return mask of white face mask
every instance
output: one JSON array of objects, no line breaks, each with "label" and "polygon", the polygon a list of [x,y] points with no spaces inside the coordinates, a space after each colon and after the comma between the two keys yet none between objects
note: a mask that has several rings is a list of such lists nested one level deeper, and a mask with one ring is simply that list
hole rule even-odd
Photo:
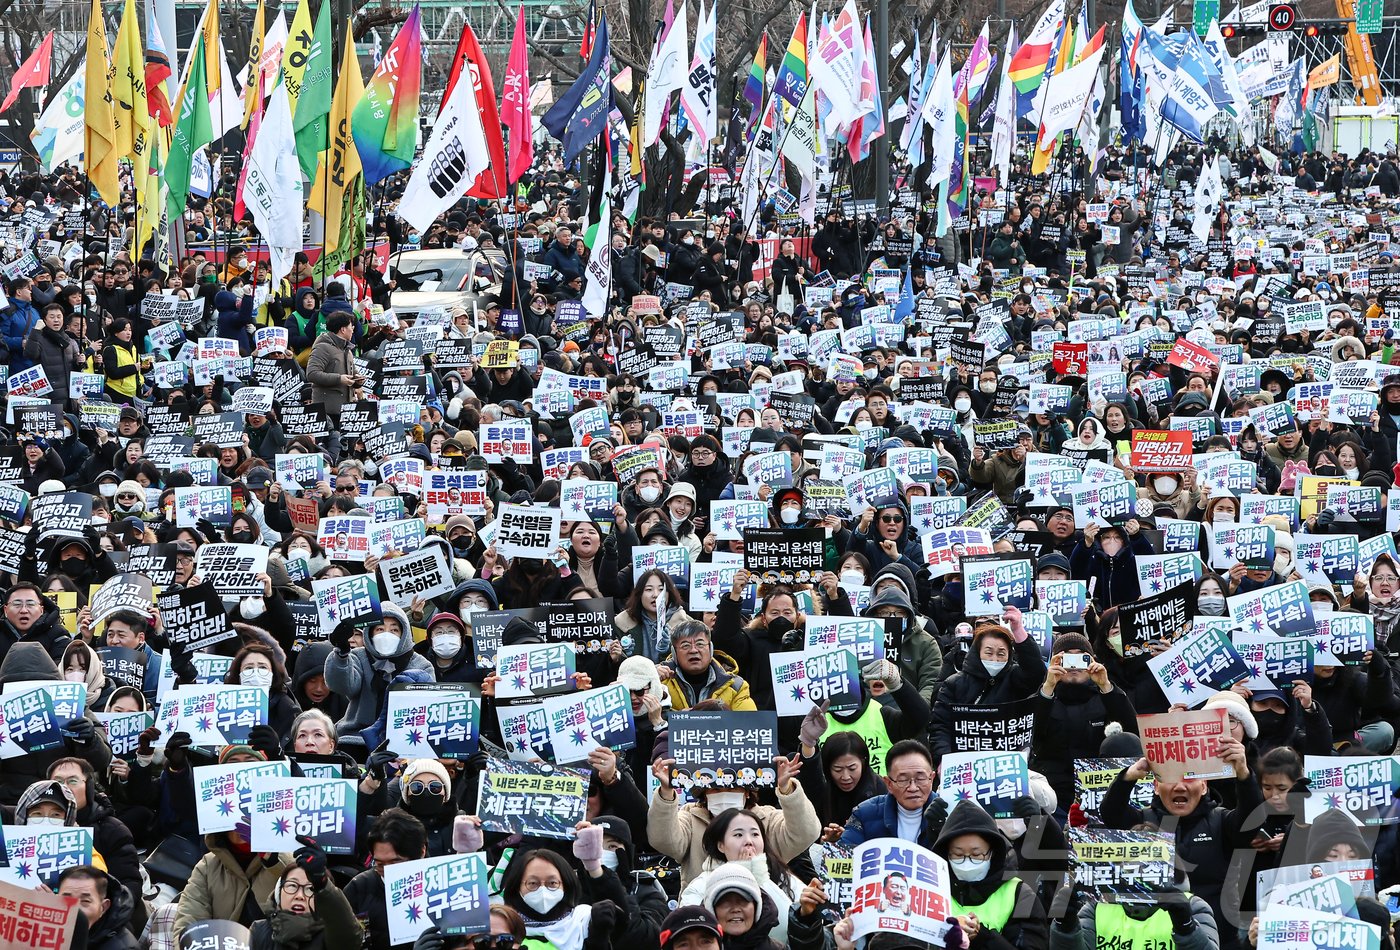
[{"label": "white face mask", "polygon": [[642,487],[638,490],[638,494],[643,501],[649,504],[653,503],[660,497],[660,490],[657,486],[648,485]]},{"label": "white face mask", "polygon": [[432,650],[438,657],[445,658],[453,657],[460,651],[461,639],[455,634],[447,633],[434,635],[431,642]]},{"label": "white face mask", "polygon": [[1021,838],[1025,834],[1027,827],[1024,819],[1016,818],[1008,819],[996,819],[996,823],[999,829],[1009,840],[1016,840]]},{"label": "white face mask", "polygon": [[44,817],[36,816],[27,819],[26,824],[30,826],[46,826],[61,827],[65,825],[64,818],[49,816]]},{"label": "white face mask", "polygon": [[695,242],[694,237],[688,236],[683,239],[683,243],[688,246],[693,245]]},{"label": "white face mask", "polygon": [[744,803],[744,792],[709,792],[706,796],[706,804],[712,816],[716,816],[731,808],[742,808]]},{"label": "white face mask", "polygon": [[1330,614],[1334,612],[1334,608],[1332,603],[1329,599],[1328,601],[1312,601],[1312,611],[1315,616],[1319,614]]},{"label": "white face mask", "polygon": [[864,574],[858,571],[844,571],[839,576],[839,586],[850,588],[864,586],[865,582]]},{"label": "white face mask", "polygon": [[103,497],[112,498],[116,493],[117,485],[109,483],[104,483],[99,486],[99,492]]},{"label": "white face mask", "polygon": [[603,867],[616,871],[619,866],[619,852],[605,848],[602,852],[600,858],[600,862]]},{"label": "white face mask", "polygon": [[977,861],[970,858],[965,858],[948,862],[954,875],[960,880],[966,882],[979,882],[984,880],[990,869],[991,860]]},{"label": "white face mask", "polygon": [[1159,495],[1170,495],[1176,490],[1177,484],[1175,478],[1163,477],[1154,478],[1154,488]]},{"label": "white face mask", "polygon": [[855,428],[859,431],[865,431],[873,428],[873,424],[871,422],[864,420],[855,422]]},{"label": "white face mask", "polygon": [[382,632],[372,636],[372,642],[375,652],[386,657],[391,656],[397,652],[400,640],[399,635],[387,632]]},{"label": "white face mask", "polygon": [[245,686],[269,688],[273,678],[272,671],[268,669],[256,668],[248,668],[241,671],[239,675],[240,683]]},{"label": "white face mask", "polygon": [[1008,664],[1008,661],[997,661],[983,660],[982,664],[984,668],[991,677],[995,677],[1001,673]]},{"label": "white face mask", "polygon": [[786,507],[780,510],[780,517],[783,523],[789,525],[796,524],[800,518],[801,512],[799,508]]},{"label": "white face mask", "polygon": [[967,412],[971,409],[971,401],[967,398],[960,398],[954,401],[954,410],[960,413]]},{"label": "white face mask", "polygon": [[81,683],[86,681],[86,673],[80,670],[69,670],[64,673],[64,679],[68,682]]},{"label": "white face mask", "polygon": [[979,383],[979,390],[984,393],[990,394],[991,393],[995,393],[998,385],[994,382],[983,381]]},{"label": "white face mask", "polygon": [[880,372],[875,368],[869,368],[862,371],[866,380],[874,380],[878,378]]},{"label": "white face mask", "polygon": [[522,894],[523,901],[537,913],[543,915],[550,913],[559,903],[563,899],[564,893],[562,888],[541,887],[533,892]]},{"label": "white face mask", "polygon": [[1213,523],[1230,523],[1234,521],[1234,517],[1232,512],[1226,512],[1218,511],[1213,514],[1212,519]]},{"label": "white face mask", "polygon": [[1274,561],[1274,571],[1281,576],[1285,577],[1292,571],[1293,561],[1292,555],[1285,551],[1277,551]]}]

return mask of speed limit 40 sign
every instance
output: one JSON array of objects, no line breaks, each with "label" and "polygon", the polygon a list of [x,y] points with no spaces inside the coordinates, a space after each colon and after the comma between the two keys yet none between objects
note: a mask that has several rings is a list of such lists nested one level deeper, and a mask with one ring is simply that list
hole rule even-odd
[{"label": "speed limit 40 sign", "polygon": [[1295,5],[1287,3],[1278,3],[1270,6],[1268,17],[1269,28],[1274,31],[1285,31],[1293,29],[1297,16]]}]

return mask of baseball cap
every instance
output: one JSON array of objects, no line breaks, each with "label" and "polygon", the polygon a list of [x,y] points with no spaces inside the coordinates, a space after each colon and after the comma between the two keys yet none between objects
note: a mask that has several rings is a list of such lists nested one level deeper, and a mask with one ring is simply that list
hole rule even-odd
[{"label": "baseball cap", "polygon": [[688,930],[699,929],[710,932],[718,939],[722,939],[722,934],[716,917],[703,906],[695,905],[680,906],[670,913],[663,922],[659,937],[662,950],[668,950],[676,938]]}]

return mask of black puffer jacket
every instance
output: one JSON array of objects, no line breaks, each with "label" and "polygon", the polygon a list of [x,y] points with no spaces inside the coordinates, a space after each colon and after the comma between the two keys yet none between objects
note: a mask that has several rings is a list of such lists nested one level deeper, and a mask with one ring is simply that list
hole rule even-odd
[{"label": "black puffer jacket", "polygon": [[[88,950],[137,950],[140,944],[133,932],[133,928],[139,931],[143,925],[133,923],[133,909],[138,902],[124,885],[109,873],[107,879],[107,899],[111,902],[108,909],[90,928],[87,943]],[[143,907],[141,915],[143,922],[146,915]]]},{"label": "black puffer jacket", "polygon": [[[112,803],[105,793],[96,790],[94,783],[90,780],[87,784],[88,805],[77,813],[77,825],[92,828],[94,850],[102,856],[109,874],[123,884],[133,897],[141,895],[143,890],[140,859],[130,830],[116,815]],[[133,901],[127,915],[132,919],[135,930],[139,931],[144,928],[147,916],[144,901]]]},{"label": "black puffer jacket", "polygon": [[953,751],[955,707],[965,705],[988,706],[1013,702],[1030,697],[1042,682],[1045,674],[1045,662],[1033,637],[1027,636],[1013,649],[1011,662],[994,677],[989,674],[976,651],[978,640],[974,640],[974,650],[963,662],[961,671],[947,678],[940,687],[932,709],[931,749],[936,759]]},{"label": "black puffer jacket", "polygon": [[1115,686],[1107,693],[1103,693],[1091,682],[1082,684],[1060,682],[1052,699],[1037,691],[1035,698],[1035,738],[1030,766],[1045,775],[1060,802],[1074,801],[1074,759],[1097,757],[1102,744],[1106,725],[1116,721],[1128,732],[1137,733],[1136,713],[1126,694]]},{"label": "black puffer jacket", "polygon": [[1048,946],[1047,914],[1030,886],[1020,880],[1008,866],[1008,847],[994,820],[983,808],[971,801],[960,801],[950,813],[933,850],[946,860],[952,840],[960,836],[972,834],[983,838],[991,855],[991,866],[983,880],[976,882],[961,881],[953,874],[950,883],[951,897],[967,912],[974,913],[1002,887],[1015,885],[1015,907],[1006,925],[997,931],[985,926],[978,936],[977,950],[1032,950]]},{"label": "black puffer jacket", "polygon": [[[82,744],[66,736],[62,745],[52,749],[31,753],[8,760],[5,768],[0,775],[0,802],[15,803],[31,784],[46,779],[49,768],[60,758],[76,755],[88,762],[98,774],[105,775],[111,761],[110,749],[101,731],[94,729],[91,740]],[[11,648],[0,663],[0,685],[30,681],[61,681],[58,666],[39,643],[18,643]],[[84,717],[95,724],[91,714],[87,713]]]},{"label": "black puffer jacket", "polygon": [[0,617],[0,663],[6,658],[14,646],[23,643],[38,644],[56,664],[60,662],[67,647],[73,639],[62,625],[59,608],[46,596],[42,596],[43,612],[38,620],[27,630],[22,633],[6,618]]}]

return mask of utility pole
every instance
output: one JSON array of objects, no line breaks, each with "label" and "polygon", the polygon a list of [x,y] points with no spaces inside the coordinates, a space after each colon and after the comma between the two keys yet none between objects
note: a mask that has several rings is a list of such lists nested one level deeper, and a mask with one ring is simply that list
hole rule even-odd
[{"label": "utility pole", "polygon": [[890,86],[889,65],[891,58],[891,50],[889,24],[889,0],[875,0],[874,47],[876,51],[877,83],[880,91],[881,123],[888,131],[874,142],[875,181],[877,209],[883,215],[889,211],[890,181],[890,136],[887,118],[890,99]]}]

